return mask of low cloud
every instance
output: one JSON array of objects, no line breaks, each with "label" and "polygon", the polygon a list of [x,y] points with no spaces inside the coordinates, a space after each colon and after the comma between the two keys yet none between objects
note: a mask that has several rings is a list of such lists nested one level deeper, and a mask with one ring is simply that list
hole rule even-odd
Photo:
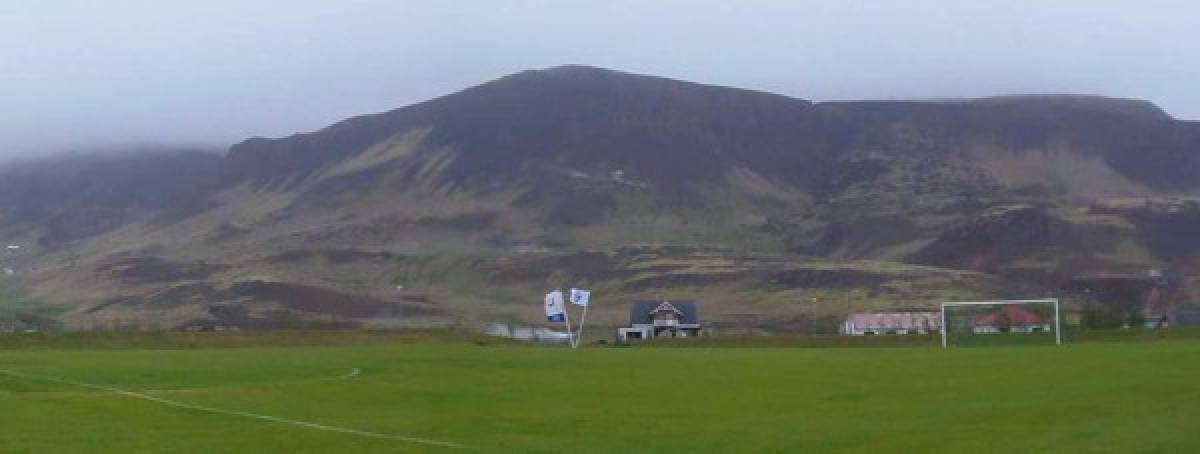
[{"label": "low cloud", "polygon": [[1200,16],[1200,3],[1177,1],[1064,1],[1035,4],[990,0],[957,4],[941,1],[876,2],[869,6],[826,2],[562,1],[474,2],[298,1],[285,3],[261,1],[162,2],[119,0],[110,2],[21,2],[0,6],[0,100],[0,155],[159,142],[221,148],[249,136],[279,136],[316,129],[345,117],[403,106],[523,69],[580,63],[712,83],[765,90],[808,99],[925,98],[973,97],[1011,93],[1089,93],[1149,99],[1179,118],[1200,119],[1200,93],[1193,88],[1200,67],[1194,18]]}]

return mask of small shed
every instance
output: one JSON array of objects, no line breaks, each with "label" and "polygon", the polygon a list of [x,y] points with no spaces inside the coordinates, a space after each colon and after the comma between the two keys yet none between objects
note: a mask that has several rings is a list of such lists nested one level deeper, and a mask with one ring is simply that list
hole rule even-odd
[{"label": "small shed", "polygon": [[843,323],[841,329],[841,334],[858,336],[865,335],[900,334],[923,334],[940,332],[941,326],[941,313],[932,311],[913,311],[909,312],[880,312],[851,314]]}]

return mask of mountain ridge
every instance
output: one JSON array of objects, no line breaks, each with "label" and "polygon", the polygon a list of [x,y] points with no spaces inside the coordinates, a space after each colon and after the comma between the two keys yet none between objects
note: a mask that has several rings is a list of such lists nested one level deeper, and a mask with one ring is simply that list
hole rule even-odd
[{"label": "mountain ridge", "polygon": [[[615,299],[598,317],[620,318],[616,301],[665,290],[699,298],[717,313],[746,310],[777,318],[835,316],[837,308],[812,302],[850,298],[855,309],[879,308],[947,298],[987,298],[1028,293],[1067,295],[1121,317],[1131,310],[1127,295],[1145,291],[1184,300],[1200,279],[1200,249],[1186,235],[1200,224],[1200,123],[1180,121],[1144,101],[1074,95],[1022,95],[949,102],[893,101],[812,102],[786,96],[573,65],[519,73],[399,109],[349,118],[319,130],[276,139],[252,138],[233,146],[222,161],[198,164],[183,178],[174,164],[143,168],[140,180],[118,172],[90,176],[99,187],[153,194],[152,188],[128,189],[121,181],[158,181],[163,197],[128,211],[135,199],[80,199],[69,189],[26,200],[0,183],[0,240],[30,245],[13,258],[21,283],[32,295],[64,309],[68,323],[88,327],[132,318],[179,326],[204,322],[265,326],[348,316],[355,323],[429,323],[456,317],[535,319],[520,303],[549,286],[589,285]],[[10,208],[31,205],[64,207],[61,226]],[[1170,281],[1145,281],[1146,269],[1165,269]],[[1126,277],[1117,284],[1095,281],[1097,275]],[[54,166],[34,168],[32,172],[52,179]],[[1113,293],[1083,291],[1102,284]]]},{"label": "mountain ridge", "polygon": [[[813,160],[829,160],[852,149],[858,136],[891,133],[879,130],[899,121],[920,122],[916,127],[945,134],[950,141],[972,132],[997,139],[999,146],[1016,149],[1045,145],[1060,135],[1083,144],[1078,148],[1101,153],[1120,173],[1158,187],[1195,186],[1187,176],[1200,167],[1192,157],[1170,154],[1176,148],[1200,144],[1200,134],[1185,123],[1176,122],[1155,106],[1122,99],[1072,95],[990,97],[958,103],[888,102],[852,102],[820,103],[761,92],[690,83],[581,66],[570,66],[517,73],[452,94],[378,114],[351,118],[318,131],[275,140],[256,138],[233,146],[230,152],[231,169],[260,168],[251,179],[263,184],[303,176],[332,161],[356,153],[395,134],[436,124],[427,140],[434,146],[473,154],[452,164],[452,179],[490,173],[511,163],[566,157],[575,161],[564,164],[587,167],[587,154],[599,154],[617,170],[677,187],[681,185],[662,164],[637,169],[638,154],[661,153],[665,158],[684,161],[697,158],[729,161],[730,156],[754,162],[720,162],[721,166],[747,165],[761,174],[782,167],[781,175],[819,178],[827,169],[813,170]],[[1172,162],[1142,170],[1137,147],[1163,151],[1159,160]],[[603,118],[603,114],[620,95],[621,112],[633,119]],[[719,176],[713,168],[698,166],[687,170],[710,182]],[[253,155],[262,155],[261,161],[286,162],[292,173],[254,162]],[[526,119],[513,112],[531,111]],[[724,136],[722,130],[743,132]],[[1172,136],[1184,144],[1168,143]],[[1169,177],[1155,179],[1155,171]],[[287,150],[285,160],[278,150]]]}]

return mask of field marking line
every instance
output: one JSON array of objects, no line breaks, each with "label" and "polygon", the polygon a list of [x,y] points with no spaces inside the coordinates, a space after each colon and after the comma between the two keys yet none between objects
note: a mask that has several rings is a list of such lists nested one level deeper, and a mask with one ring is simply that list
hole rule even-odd
[{"label": "field marking line", "polygon": [[351,379],[359,376],[363,373],[360,368],[354,368],[344,374],[336,376],[323,377],[303,378],[294,380],[259,383],[251,383],[220,386],[202,386],[182,388],[160,389],[143,389],[138,392],[150,394],[167,394],[199,392],[206,391],[228,389],[242,389],[258,387],[264,387],[284,385],[294,385],[334,381]]},{"label": "field marking line", "polygon": [[109,392],[127,397],[145,400],[173,407],[230,416],[239,416],[247,418],[286,424],[318,430],[382,439],[461,449],[469,447],[459,443],[390,434],[379,433],[327,425],[272,416],[185,403],[132,391],[100,385],[63,379],[26,374],[0,368],[0,374],[29,380],[42,381],[75,386]]}]

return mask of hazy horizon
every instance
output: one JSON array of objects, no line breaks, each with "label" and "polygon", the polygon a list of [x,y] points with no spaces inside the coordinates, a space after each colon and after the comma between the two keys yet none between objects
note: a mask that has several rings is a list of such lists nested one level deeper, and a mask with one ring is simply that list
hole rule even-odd
[{"label": "hazy horizon", "polygon": [[0,61],[8,62],[0,80],[0,154],[115,148],[123,145],[220,148],[252,136],[275,137],[314,130],[347,117],[394,109],[523,70],[577,64],[771,92],[816,101],[867,99],[949,99],[1037,93],[1069,93],[1147,99],[1179,119],[1200,119],[1200,94],[1193,89],[1200,64],[1193,47],[1200,34],[1191,26],[1200,4],[1180,1],[1066,1],[1032,7],[991,0],[955,5],[937,1],[882,2],[866,6],[803,2],[562,2],[408,2],[352,1],[333,5],[309,1],[288,2],[285,10],[264,1],[213,1],[190,5],[127,0],[99,3],[76,1],[0,5]]}]

